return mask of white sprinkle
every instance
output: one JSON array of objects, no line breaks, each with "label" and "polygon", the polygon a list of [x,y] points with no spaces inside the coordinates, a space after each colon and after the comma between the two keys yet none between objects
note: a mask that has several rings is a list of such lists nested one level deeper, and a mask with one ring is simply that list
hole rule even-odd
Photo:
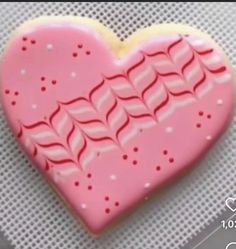
[{"label": "white sprinkle", "polygon": [[192,45],[195,46],[199,46],[204,45],[204,40],[199,39],[197,40],[192,41]]},{"label": "white sprinkle", "polygon": [[173,132],[173,128],[171,127],[166,127],[165,131],[167,132],[165,133],[172,133]]},{"label": "white sprinkle", "polygon": [[148,182],[146,184],[145,182],[144,188],[148,188],[152,185]]},{"label": "white sprinkle", "polygon": [[48,49],[46,50],[52,50],[53,49],[53,45],[51,44],[47,44],[46,48]]},{"label": "white sprinkle", "polygon": [[212,138],[209,134],[206,138],[207,141],[208,139],[208,141],[212,139]]},{"label": "white sprinkle", "polygon": [[34,103],[32,106],[33,109],[36,109],[37,107],[36,103],[35,105]]},{"label": "white sprinkle", "polygon": [[72,78],[75,78],[76,77],[76,73],[74,72],[72,72],[71,75]]},{"label": "white sprinkle", "polygon": [[21,69],[20,71],[21,75],[25,75],[26,74],[26,70],[25,69]]},{"label": "white sprinkle", "polygon": [[82,209],[86,209],[87,207],[87,205],[83,203],[82,202],[81,207]]},{"label": "white sprinkle", "polygon": [[114,181],[115,179],[116,181],[117,177],[116,175],[112,175],[111,174],[110,179]]},{"label": "white sprinkle", "polygon": [[218,105],[222,105],[223,104],[223,100],[222,99],[218,99],[217,102]]}]

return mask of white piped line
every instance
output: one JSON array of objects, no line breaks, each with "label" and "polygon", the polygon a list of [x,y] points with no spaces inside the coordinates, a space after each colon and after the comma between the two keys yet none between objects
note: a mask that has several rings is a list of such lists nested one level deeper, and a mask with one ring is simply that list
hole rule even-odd
[{"label": "white piped line", "polygon": [[26,74],[26,70],[25,69],[21,69],[20,71],[21,75],[25,75]]},{"label": "white piped line", "polygon": [[110,178],[113,182],[114,181],[117,179],[117,176],[113,174],[111,176],[110,174]]},{"label": "white piped line", "polygon": [[144,184],[144,188],[148,188],[152,185],[148,182]]},{"label": "white piped line", "polygon": [[204,40],[200,39],[196,40],[195,40],[190,43],[194,46],[201,46],[205,44]]},{"label": "white piped line", "polygon": [[82,203],[81,206],[82,209],[86,209],[87,207],[88,206],[84,203]]},{"label": "white piped line", "polygon": [[172,133],[173,132],[173,128],[171,127],[166,127],[165,131],[167,132],[165,133]]},{"label": "white piped line", "polygon": [[206,140],[210,141],[212,138],[209,134],[207,137],[206,135]]},{"label": "white piped line", "polygon": [[76,77],[76,73],[75,72],[71,72],[71,77],[74,78]]},{"label": "white piped line", "polygon": [[53,45],[51,44],[47,44],[46,49],[47,47],[47,50],[51,51],[53,49]]},{"label": "white piped line", "polygon": [[217,102],[218,105],[223,105],[223,100],[222,99],[218,99]]}]

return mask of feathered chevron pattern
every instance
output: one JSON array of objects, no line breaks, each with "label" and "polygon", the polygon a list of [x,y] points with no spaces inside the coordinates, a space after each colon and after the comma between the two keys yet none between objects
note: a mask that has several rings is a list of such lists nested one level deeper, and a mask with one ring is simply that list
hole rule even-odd
[{"label": "feathered chevron pattern", "polygon": [[31,153],[36,157],[40,154],[45,159],[45,168],[49,170],[51,165],[75,165],[83,170],[97,154],[115,149],[122,149],[125,144],[142,129],[146,129],[156,125],[174,112],[176,108],[186,105],[198,100],[214,87],[214,83],[223,83],[230,77],[220,57],[203,40],[186,36],[176,35],[175,40],[167,44],[165,51],[140,51],[136,63],[120,70],[119,74],[103,76],[102,81],[96,84],[90,91],[87,97],[80,96],[69,101],[58,101],[56,108],[49,116],[48,120],[40,120],[33,124],[20,124],[19,138],[24,140],[24,144],[32,149]]}]

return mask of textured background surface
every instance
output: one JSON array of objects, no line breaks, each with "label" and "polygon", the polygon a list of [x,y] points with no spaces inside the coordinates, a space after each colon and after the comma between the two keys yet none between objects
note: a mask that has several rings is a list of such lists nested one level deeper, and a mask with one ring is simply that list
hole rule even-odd
[{"label": "textured background surface", "polygon": [[[81,225],[77,223],[64,206],[47,185],[39,174],[20,150],[6,124],[1,110],[0,117],[0,227],[15,246],[16,249],[61,248],[111,249],[128,248],[159,248],[174,249],[187,244],[189,240],[217,217],[223,211],[225,198],[236,194],[236,173],[235,169],[236,153],[236,115],[230,128],[221,140],[201,163],[192,172],[139,208],[128,218],[115,228],[98,238],[94,238],[85,232]],[[147,26],[154,23],[173,22],[187,23],[208,32],[225,50],[229,55],[234,66],[236,66],[235,46],[236,34],[236,21],[234,17],[236,9],[236,4],[232,3],[0,3],[0,46],[1,52],[7,39],[12,30],[25,20],[42,15],[80,15],[95,18],[114,30],[121,38],[125,38],[138,28]]]}]

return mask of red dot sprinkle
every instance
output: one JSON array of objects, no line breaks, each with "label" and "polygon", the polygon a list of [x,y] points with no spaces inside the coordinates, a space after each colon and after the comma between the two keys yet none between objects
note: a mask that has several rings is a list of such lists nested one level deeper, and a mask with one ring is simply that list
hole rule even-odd
[{"label": "red dot sprinkle", "polygon": [[79,43],[78,48],[82,48],[83,46],[84,45],[80,44]]},{"label": "red dot sprinkle", "polygon": [[109,201],[109,197],[107,195],[105,198],[105,201]]},{"label": "red dot sprinkle", "polygon": [[204,111],[200,111],[199,114],[199,116],[203,116],[204,113],[202,112]]},{"label": "red dot sprinkle", "polygon": [[156,170],[159,171],[160,171],[161,167],[160,166],[156,166]]},{"label": "red dot sprinkle", "polygon": [[5,90],[5,93],[8,94],[10,93],[10,90],[6,89],[8,90]]},{"label": "red dot sprinkle", "polygon": [[92,186],[90,184],[88,187],[88,190],[92,190]]},{"label": "red dot sprinkle", "polygon": [[91,173],[88,173],[87,176],[89,178],[91,178],[92,174],[91,176]]},{"label": "red dot sprinkle", "polygon": [[17,102],[13,101],[10,103],[14,106],[16,103]]},{"label": "red dot sprinkle", "polygon": [[172,163],[174,162],[174,158],[169,158],[169,162]]},{"label": "red dot sprinkle", "polygon": [[41,91],[45,91],[46,89],[46,87],[41,87]]},{"label": "red dot sprinkle", "polygon": [[167,155],[168,153],[167,149],[166,151],[165,149],[163,152],[164,155]]},{"label": "red dot sprinkle", "polygon": [[28,49],[25,47],[26,46],[22,47],[22,51],[26,51]]},{"label": "red dot sprinkle", "polygon": [[45,169],[47,172],[50,168],[48,164],[45,166]]},{"label": "red dot sprinkle", "polygon": [[110,213],[110,209],[108,208],[106,208],[105,211],[107,214]]},{"label": "red dot sprinkle", "polygon": [[115,202],[115,206],[119,206],[119,202]]},{"label": "red dot sprinkle", "polygon": [[75,186],[79,186],[79,182],[77,180],[75,183]]},{"label": "red dot sprinkle", "polygon": [[208,113],[207,118],[210,119],[211,117],[210,113],[209,115]]},{"label": "red dot sprinkle", "polygon": [[35,44],[37,42],[35,40],[31,40],[31,44]]},{"label": "red dot sprinkle", "polygon": [[199,123],[195,126],[198,128],[202,127],[201,126],[201,124]]},{"label": "red dot sprinkle", "polygon": [[138,164],[137,163],[136,159],[135,161],[134,159],[132,163],[134,164],[132,165],[134,165]]},{"label": "red dot sprinkle", "polygon": [[86,51],[86,54],[89,55],[92,53],[90,51]]},{"label": "red dot sprinkle", "polygon": [[45,79],[45,77],[41,77],[41,81],[44,81]]},{"label": "red dot sprinkle", "polygon": [[16,91],[14,94],[16,95],[14,96],[18,96],[20,94]]},{"label": "red dot sprinkle", "polygon": [[27,37],[23,37],[22,39],[23,41],[27,41]]},{"label": "red dot sprinkle", "polygon": [[52,84],[54,85],[58,82],[56,80],[52,80]]},{"label": "red dot sprinkle", "polygon": [[79,55],[76,53],[71,54],[74,56],[72,57],[77,57]]},{"label": "red dot sprinkle", "polygon": [[126,160],[127,160],[128,156],[125,154],[124,156],[123,154],[123,159]]},{"label": "red dot sprinkle", "polygon": [[134,152],[138,152],[138,148],[136,147],[134,147],[133,150]]}]

